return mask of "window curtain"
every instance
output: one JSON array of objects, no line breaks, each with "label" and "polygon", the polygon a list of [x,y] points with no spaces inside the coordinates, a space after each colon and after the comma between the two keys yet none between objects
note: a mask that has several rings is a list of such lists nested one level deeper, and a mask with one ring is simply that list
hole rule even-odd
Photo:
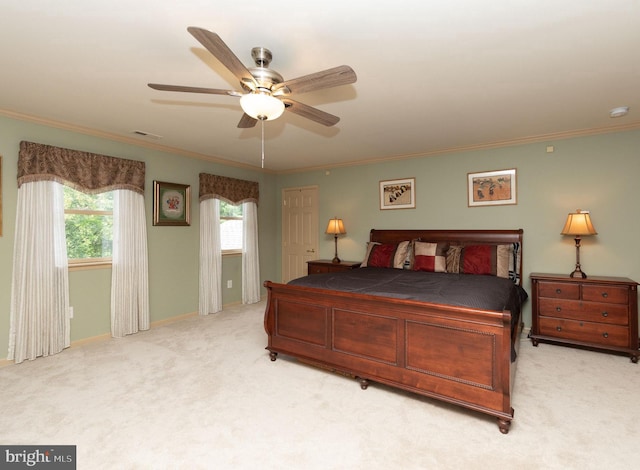
[{"label": "window curtain", "polygon": [[260,302],[259,254],[258,240],[257,206],[255,202],[243,202],[243,241],[242,264],[242,300],[243,304],[250,304]]},{"label": "window curtain", "polygon": [[[243,231],[242,293],[243,303],[254,303],[260,300],[257,214],[257,206],[259,198],[259,184],[255,182],[202,173],[199,176],[199,191],[201,226],[200,289],[200,314],[207,314],[203,300],[218,295],[219,301],[219,307],[217,311],[222,309],[221,302],[221,254],[219,238],[220,232],[219,203],[213,208],[210,202],[204,206],[203,202],[210,200],[223,200],[232,204],[243,204]],[[211,242],[204,239],[203,230],[212,231],[217,237],[217,252],[210,254],[206,253]],[[203,269],[203,264],[213,263],[220,267],[217,272],[209,271],[209,278],[202,277],[207,271]],[[216,214],[205,221],[203,217],[212,211]],[[248,210],[251,215],[247,217],[247,206],[252,206]],[[208,228],[203,228],[204,224],[208,224]],[[208,256],[214,256],[213,260]]]},{"label": "window curtain", "polygon": [[[68,277],[62,188],[46,191],[49,195],[41,187],[66,185],[91,194],[115,190],[144,195],[145,163],[141,162],[56,147],[32,142],[21,141],[18,162],[18,205],[16,219],[16,238],[13,269],[9,358],[17,362],[58,352],[69,344],[69,321],[62,318],[68,314]],[[140,225],[146,227],[143,202],[123,203],[114,218],[125,221],[135,218],[138,229],[131,230],[135,237],[125,233],[114,233],[114,240],[119,240],[119,253],[133,253],[144,244],[144,254],[146,258],[146,231],[139,229]],[[141,266],[139,262],[129,264],[138,270],[135,274],[123,275],[119,266],[114,266],[119,275],[112,275],[112,299],[119,298],[121,292],[134,291],[135,287],[121,285],[138,279],[143,287],[137,294],[147,299],[135,298],[138,305],[148,305],[146,262]],[[146,313],[138,314],[138,328],[148,327],[148,307],[141,307]],[[133,223],[120,221],[118,228],[127,231]],[[50,267],[52,257],[55,261],[56,270],[41,266],[47,259]],[[44,228],[46,219],[51,219],[51,229]],[[40,329],[33,325],[42,325]],[[146,320],[139,320],[146,315]]]},{"label": "window curtain", "polygon": [[200,239],[199,280],[199,315],[208,315],[222,310],[222,290],[221,279],[222,265],[220,232],[219,199],[211,198],[200,201]]},{"label": "window curtain", "polygon": [[11,294],[9,344],[8,359],[17,363],[58,353],[70,345],[70,327],[67,258],[65,232],[63,186],[53,181],[34,181],[20,187],[17,197],[17,210]]},{"label": "window curtain", "polygon": [[148,257],[145,209],[143,195],[127,190],[115,190],[114,195],[114,231],[112,265],[111,318],[111,331],[113,337],[121,337],[149,329]]}]

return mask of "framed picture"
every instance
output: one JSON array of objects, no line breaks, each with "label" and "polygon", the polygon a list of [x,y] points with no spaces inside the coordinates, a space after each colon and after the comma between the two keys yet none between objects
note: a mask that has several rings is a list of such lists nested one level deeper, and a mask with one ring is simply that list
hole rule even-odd
[{"label": "framed picture", "polygon": [[500,170],[468,174],[468,206],[508,205],[517,203],[516,192],[516,169],[508,169],[504,170]]},{"label": "framed picture", "polygon": [[399,209],[411,209],[416,207],[415,192],[415,178],[400,179],[380,181],[379,191],[380,199],[380,210]]},{"label": "framed picture", "polygon": [[190,226],[190,186],[181,184],[170,183],[166,182],[154,181],[153,184],[154,191],[153,206],[153,226]]}]

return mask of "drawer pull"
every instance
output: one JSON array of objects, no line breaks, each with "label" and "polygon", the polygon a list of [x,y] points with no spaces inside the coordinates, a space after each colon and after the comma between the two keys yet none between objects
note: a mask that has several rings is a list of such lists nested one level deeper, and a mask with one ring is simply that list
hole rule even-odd
[{"label": "drawer pull", "polygon": [[561,326],[557,326],[556,329],[558,332],[562,331],[562,330]]},{"label": "drawer pull", "polygon": [[557,312],[561,312],[562,308],[559,306],[557,306],[556,309]]},{"label": "drawer pull", "polygon": [[603,292],[602,295],[603,298],[607,298],[608,297],[608,293],[607,292]]},{"label": "drawer pull", "polygon": [[557,293],[555,294],[561,294],[562,290],[559,288],[557,288],[555,292]]},{"label": "drawer pull", "polygon": [[603,335],[604,338],[608,338],[608,333],[606,332],[604,332]]},{"label": "drawer pull", "polygon": [[602,314],[603,317],[608,317],[608,313],[607,311],[603,311]]}]

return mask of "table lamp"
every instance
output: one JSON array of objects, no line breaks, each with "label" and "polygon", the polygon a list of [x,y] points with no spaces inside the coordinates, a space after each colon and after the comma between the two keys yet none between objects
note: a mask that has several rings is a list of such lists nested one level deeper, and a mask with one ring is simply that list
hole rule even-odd
[{"label": "table lamp", "polygon": [[335,255],[331,263],[340,263],[341,260],[338,257],[337,244],[338,234],[346,234],[346,232],[342,219],[335,217],[329,221],[327,228],[325,232],[327,234],[333,234],[335,239]]},{"label": "table lamp", "polygon": [[579,209],[574,213],[569,213],[564,227],[561,233],[563,235],[570,235],[575,237],[576,255],[576,263],[575,270],[570,275],[570,277],[579,277],[585,278],[588,276],[581,270],[580,259],[580,246],[581,236],[585,236],[596,235],[597,233],[590,219],[589,211],[584,211]]}]

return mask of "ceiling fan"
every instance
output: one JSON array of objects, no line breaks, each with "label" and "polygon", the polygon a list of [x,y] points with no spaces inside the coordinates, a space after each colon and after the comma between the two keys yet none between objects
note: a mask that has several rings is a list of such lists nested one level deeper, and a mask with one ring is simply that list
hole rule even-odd
[{"label": "ceiling fan", "polygon": [[273,53],[267,49],[260,47],[253,48],[251,54],[257,67],[246,68],[238,58],[216,33],[197,27],[188,27],[187,30],[215,57],[238,78],[244,93],[239,91],[149,83],[148,86],[156,90],[225,95],[240,97],[240,103],[244,113],[238,124],[238,128],[250,128],[255,126],[258,121],[272,120],[278,118],[285,109],[326,126],[334,126],[341,118],[291,99],[291,95],[354,83],[358,79],[351,67],[344,65],[285,81],[279,73],[269,68]]}]

